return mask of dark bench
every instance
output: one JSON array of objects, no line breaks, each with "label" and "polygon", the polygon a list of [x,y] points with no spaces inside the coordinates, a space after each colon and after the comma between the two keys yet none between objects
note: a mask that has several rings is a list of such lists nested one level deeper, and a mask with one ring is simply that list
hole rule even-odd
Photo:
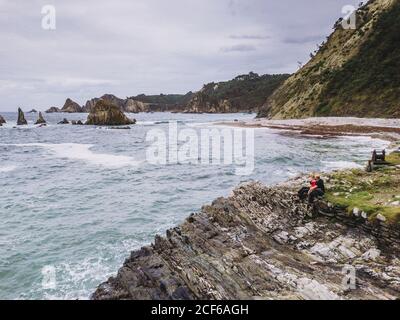
[{"label": "dark bench", "polygon": [[375,149],[372,154],[372,159],[373,164],[384,164],[387,162],[385,161],[386,155],[386,151],[384,150],[381,152],[377,152]]},{"label": "dark bench", "polygon": [[389,163],[387,162],[386,161],[386,152],[384,149],[381,153],[375,150],[372,152],[372,156],[371,160],[368,161],[368,164],[366,169],[368,172],[372,172],[374,168],[374,165],[378,165],[376,166],[382,165],[386,165]]}]

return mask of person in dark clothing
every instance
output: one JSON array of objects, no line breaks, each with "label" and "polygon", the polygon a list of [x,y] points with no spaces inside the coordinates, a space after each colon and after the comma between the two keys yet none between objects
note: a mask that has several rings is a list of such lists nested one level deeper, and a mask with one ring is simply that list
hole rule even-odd
[{"label": "person in dark clothing", "polygon": [[318,189],[320,189],[320,190],[323,194],[325,193],[325,189],[324,182],[320,177],[319,175],[316,175],[316,178]]}]

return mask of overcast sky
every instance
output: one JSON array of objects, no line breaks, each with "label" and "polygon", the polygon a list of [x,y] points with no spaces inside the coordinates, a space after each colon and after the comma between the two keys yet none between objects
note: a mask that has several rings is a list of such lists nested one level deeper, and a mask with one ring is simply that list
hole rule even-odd
[{"label": "overcast sky", "polygon": [[[298,61],[307,62],[311,51],[331,33],[334,22],[341,16],[343,5],[356,5],[359,1],[349,0],[140,0],[45,0],[0,0],[0,111],[13,110],[20,106],[26,109],[34,107],[43,110],[51,106],[62,106],[68,96],[82,105],[89,99],[109,92],[124,98],[135,94],[183,93],[200,89],[204,83],[231,79],[236,76],[251,71],[259,73],[293,73],[298,67]],[[56,30],[43,30],[41,7],[48,4],[54,5],[56,10]]]}]

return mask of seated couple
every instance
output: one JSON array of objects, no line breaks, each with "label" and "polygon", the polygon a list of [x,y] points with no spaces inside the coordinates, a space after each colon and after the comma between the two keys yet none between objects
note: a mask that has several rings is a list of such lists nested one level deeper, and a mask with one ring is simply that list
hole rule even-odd
[{"label": "seated couple", "polygon": [[311,175],[310,178],[310,187],[304,187],[299,190],[298,195],[301,200],[303,200],[307,198],[310,204],[314,202],[315,198],[320,197],[322,197],[325,193],[325,189],[324,182],[320,177],[319,175]]}]

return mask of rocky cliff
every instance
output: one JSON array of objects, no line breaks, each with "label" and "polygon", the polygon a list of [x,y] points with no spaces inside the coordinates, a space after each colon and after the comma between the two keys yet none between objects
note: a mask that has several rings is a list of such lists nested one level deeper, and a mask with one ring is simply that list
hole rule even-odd
[{"label": "rocky cliff", "polygon": [[[346,212],[331,206],[318,204],[311,208],[299,201],[295,193],[289,190],[297,184],[293,181],[279,187],[267,187],[259,183],[251,183],[240,186],[227,198],[219,198],[210,205],[204,206],[200,212],[192,215],[181,225],[167,231],[166,237],[157,236],[152,245],[133,252],[116,275],[98,287],[92,298],[97,299],[393,299],[400,298],[400,228],[398,224],[388,225],[378,220],[371,222],[361,217],[355,219]],[[356,277],[349,281],[345,275],[354,271]],[[355,278],[355,287],[349,286]]]},{"label": "rocky cliff", "polygon": [[185,95],[162,95],[164,94],[157,95],[147,96],[143,94],[136,96],[129,97],[125,99],[118,98],[114,95],[110,94],[106,94],[99,98],[94,98],[86,102],[85,106],[83,108],[83,112],[90,112],[96,103],[100,100],[102,100],[115,105],[119,107],[121,111],[130,113],[147,112],[181,111],[183,111],[184,107]]},{"label": "rocky cliff", "polygon": [[259,75],[251,72],[247,75],[241,75],[232,80],[218,83],[210,83],[204,86],[199,92],[193,93],[191,91],[185,94],[169,94],[149,95],[141,94],[123,99],[111,94],[106,94],[98,98],[94,98],[87,101],[83,107],[82,107],[68,98],[62,110],[53,106],[45,112],[90,112],[99,100],[115,105],[122,111],[131,113],[146,112],[176,112],[199,113],[256,112],[265,100],[289,75]]},{"label": "rocky cliff", "polygon": [[349,116],[372,117],[400,117],[400,76],[398,72],[400,68],[400,0],[370,0],[367,4],[359,8],[356,15],[356,29],[344,29],[340,19],[335,25],[334,31],[320,47],[318,51],[306,65],[288,79],[284,83],[274,94],[269,97],[260,112],[259,116],[279,119],[300,118],[315,116]]},{"label": "rocky cliff", "polygon": [[260,76],[252,72],[246,75],[241,75],[229,81],[216,83],[214,82],[204,85],[202,89],[194,95],[192,99],[186,104],[185,112],[201,113],[202,112],[208,113],[257,112],[264,102],[273,92],[290,75],[264,75]]},{"label": "rocky cliff", "polygon": [[181,94],[170,94],[150,95],[146,95],[142,94],[129,98],[138,101],[139,101],[145,104],[146,108],[146,112],[183,112],[185,109],[187,104],[194,95],[191,91],[183,95]]}]

